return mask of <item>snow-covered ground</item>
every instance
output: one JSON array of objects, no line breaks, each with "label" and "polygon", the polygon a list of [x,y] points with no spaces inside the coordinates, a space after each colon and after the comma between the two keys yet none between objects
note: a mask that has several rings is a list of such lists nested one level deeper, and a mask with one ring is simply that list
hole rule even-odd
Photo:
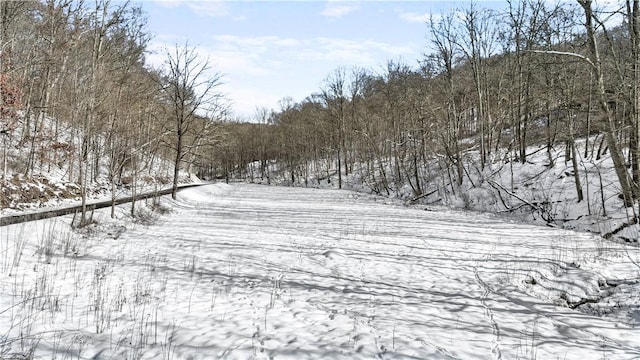
[{"label": "snow-covered ground", "polygon": [[[560,144],[548,151],[546,145],[532,145],[527,148],[527,162],[520,163],[509,150],[501,149],[493,152],[488,162],[484,167],[480,165],[480,153],[474,150],[465,152],[462,160],[465,169],[463,185],[451,185],[451,169],[447,170],[437,157],[427,160],[419,171],[421,175],[422,195],[417,195],[407,181],[416,181],[405,176],[401,183],[396,183],[393,162],[389,161],[371,166],[357,162],[348,176],[342,175],[343,188],[365,193],[378,193],[415,203],[431,205],[436,204],[450,208],[492,213],[530,223],[559,227],[565,229],[589,232],[621,242],[638,243],[640,239],[640,223],[635,219],[638,215],[637,204],[634,208],[624,206],[620,196],[621,191],[612,160],[609,156],[597,157],[594,148],[602,140],[601,135],[576,141],[577,153],[578,177],[583,196],[581,201],[578,196],[571,158],[567,157],[566,147]],[[290,169],[275,162],[269,164],[269,178],[259,178],[261,165],[258,161],[247,166],[248,181],[269,184],[338,189],[338,182],[335,161],[308,162],[310,171],[307,179],[298,174],[295,182],[291,182]],[[383,191],[379,166],[384,168],[389,192]],[[414,163],[409,158],[403,167],[410,170]],[[586,146],[589,150],[586,158],[583,152]],[[553,159],[553,166],[549,166],[549,158]]]},{"label": "snow-covered ground", "polygon": [[640,359],[640,249],[607,241],[593,235],[502,220],[495,216],[445,210],[427,211],[422,207],[406,207],[395,201],[351,192],[238,184],[219,184],[184,190],[177,201],[163,200],[163,207],[172,211],[146,224],[125,223],[126,206],[122,207],[119,221],[108,220],[106,210],[96,226],[80,233],[69,230],[70,217],[46,220],[0,228],[0,358],[14,358],[17,353],[48,359],[213,359],[305,359],[332,358],[365,359],[486,358],[501,359]]}]

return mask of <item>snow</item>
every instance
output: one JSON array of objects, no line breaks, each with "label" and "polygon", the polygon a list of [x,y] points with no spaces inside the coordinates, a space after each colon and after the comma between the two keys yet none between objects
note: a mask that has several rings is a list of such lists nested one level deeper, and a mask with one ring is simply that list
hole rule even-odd
[{"label": "snow", "polygon": [[[549,150],[546,145],[532,145],[527,148],[527,162],[521,163],[509,149],[499,149],[492,152],[485,166],[481,166],[480,153],[476,150],[467,150],[462,157],[465,173],[462,185],[452,184],[449,174],[437,158],[426,159],[420,167],[422,195],[416,194],[405,178],[403,182],[397,183],[393,175],[395,171],[390,160],[368,166],[364,163],[355,163],[350,174],[342,176],[343,188],[360,192],[387,194],[382,190],[381,175],[376,169],[380,166],[386,169],[386,182],[390,189],[388,196],[403,199],[411,203],[436,204],[456,209],[493,213],[531,223],[593,233],[622,242],[637,243],[640,239],[640,223],[633,220],[638,211],[624,205],[620,195],[621,191],[612,160],[607,154],[599,158],[596,151],[602,135],[576,140],[578,170],[584,200],[578,199],[572,162],[567,156],[565,144],[557,144]],[[248,181],[289,186],[305,186],[338,189],[337,162],[326,159],[318,164],[309,162],[309,179],[298,176],[295,183],[291,183],[289,170],[278,164],[268,165],[269,178],[261,178],[256,175],[260,173],[260,161],[247,165]],[[405,165],[409,170],[413,165],[410,157]],[[332,174],[327,182],[326,173]],[[552,158],[554,166],[548,166]],[[370,175],[375,172],[374,182]]]},{"label": "snow", "polygon": [[[70,158],[74,148],[80,148],[81,131],[49,117],[45,117],[41,124],[42,138],[33,144],[21,142],[24,128],[20,126],[9,134],[5,148],[7,159],[7,181],[0,182],[0,216],[6,216],[64,208],[79,205],[81,200],[80,187],[78,183],[79,163]],[[110,163],[110,157],[105,155],[97,159],[88,159],[90,163],[98,165],[97,174],[91,174],[91,178],[87,182],[87,201],[91,203],[110,200],[114,198],[125,198],[137,194],[157,191],[171,187],[170,180],[173,174],[173,163],[153,154],[134,152],[141,167],[136,171],[125,165],[121,175],[111,180],[109,165],[116,166]],[[181,169],[178,178],[178,185],[201,183],[200,178]],[[34,150],[40,154],[51,155],[39,157],[33,164],[28,176],[24,174],[29,155]],[[94,139],[101,148],[107,148],[105,136],[98,136]],[[68,150],[56,150],[61,153],[55,154],[57,144]],[[112,187],[112,180],[116,182],[116,188]],[[25,115],[19,112],[21,118]],[[91,157],[98,155],[90,153]]]},{"label": "snow", "polygon": [[[180,359],[306,359],[329,358],[362,359],[486,358],[501,359],[636,359],[640,357],[640,311],[639,304],[640,250],[634,246],[606,241],[592,234],[524,224],[493,215],[409,206],[389,199],[343,191],[236,184],[216,184],[181,191],[176,202],[163,197],[162,207],[171,211],[163,215],[148,212],[156,220],[150,225],[127,222],[127,206],[119,207],[119,221],[108,220],[108,210],[97,212],[98,224],[82,231],[69,230],[70,216],[0,228],[0,357],[32,353],[36,358],[121,359],[145,358]],[[572,310],[581,300],[587,303]]]}]

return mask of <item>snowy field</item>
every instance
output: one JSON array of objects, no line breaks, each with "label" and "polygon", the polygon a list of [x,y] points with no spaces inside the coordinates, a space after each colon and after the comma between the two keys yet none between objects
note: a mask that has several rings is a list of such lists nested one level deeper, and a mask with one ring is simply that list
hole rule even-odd
[{"label": "snowy field", "polygon": [[81,233],[70,231],[68,217],[0,228],[0,358],[21,359],[18,354],[40,359],[326,359],[640,359],[639,248],[608,242],[592,235],[507,222],[494,216],[405,206],[391,201],[350,192],[237,184],[208,186],[182,191],[178,201],[163,200],[163,207],[172,211],[147,224],[125,222],[126,206],[120,208],[120,221],[107,220],[108,209],[96,215],[99,224]]}]

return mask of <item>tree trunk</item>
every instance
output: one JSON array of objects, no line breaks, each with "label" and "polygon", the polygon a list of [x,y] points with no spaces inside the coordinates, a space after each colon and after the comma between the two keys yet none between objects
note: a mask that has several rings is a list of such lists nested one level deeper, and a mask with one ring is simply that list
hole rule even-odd
[{"label": "tree trunk", "polygon": [[[631,159],[633,182],[633,189],[635,198],[640,200],[640,0],[633,0],[632,4],[627,0],[628,22],[630,30],[633,60],[632,98],[632,124],[630,146]],[[640,201],[637,208],[640,214]]]},{"label": "tree trunk", "polygon": [[593,23],[592,0],[578,0],[585,13],[585,26],[587,33],[588,44],[590,49],[592,58],[591,63],[596,73],[597,89],[599,97],[599,105],[602,111],[606,114],[605,131],[605,137],[610,151],[610,155],[614,164],[615,172],[622,190],[621,197],[623,198],[625,206],[633,206],[633,194],[630,177],[626,169],[624,156],[615,137],[616,128],[613,114],[608,105],[604,82],[600,57],[595,29]]},{"label": "tree trunk", "polygon": [[177,138],[175,158],[174,165],[173,179],[172,186],[172,193],[171,195],[173,200],[176,200],[177,196],[178,183],[179,175],[179,170],[182,157],[183,137],[181,126],[181,122],[179,122],[177,133]]},{"label": "tree trunk", "polygon": [[341,164],[341,153],[340,149],[338,149],[337,156],[337,163],[338,181],[339,189],[342,189],[342,183]]}]

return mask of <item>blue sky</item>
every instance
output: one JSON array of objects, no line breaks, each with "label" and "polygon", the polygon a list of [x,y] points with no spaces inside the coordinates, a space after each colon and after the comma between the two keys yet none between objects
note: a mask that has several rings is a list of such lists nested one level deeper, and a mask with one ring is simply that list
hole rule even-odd
[{"label": "blue sky", "polygon": [[[468,6],[469,1],[260,1],[202,1],[158,0],[140,2],[148,17],[148,27],[153,36],[151,47],[157,54],[149,56],[148,61],[155,66],[162,64],[162,49],[166,46],[172,47],[187,40],[204,57],[208,56],[215,69],[223,75],[223,91],[231,102],[233,111],[237,116],[248,119],[254,115],[257,107],[278,108],[278,102],[286,96],[298,101],[319,90],[325,77],[339,67],[351,68],[357,66],[379,72],[388,60],[398,60],[415,67],[427,47],[427,26],[425,22],[429,14],[439,14]],[[506,3],[503,1],[475,1],[484,7],[495,7]]]}]

